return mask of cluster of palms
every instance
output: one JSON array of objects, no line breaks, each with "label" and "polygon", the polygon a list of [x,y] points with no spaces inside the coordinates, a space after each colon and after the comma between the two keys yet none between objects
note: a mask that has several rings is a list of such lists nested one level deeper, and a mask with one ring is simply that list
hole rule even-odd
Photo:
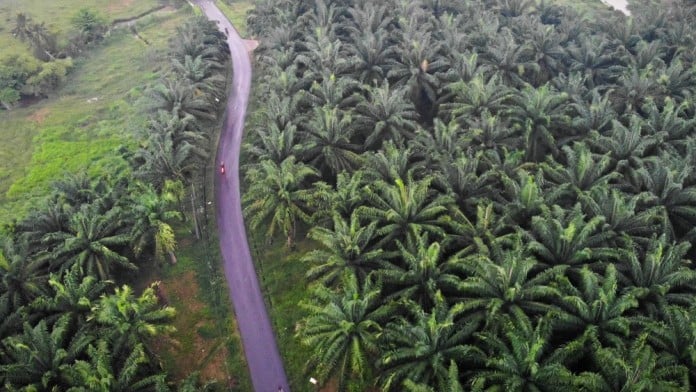
[{"label": "cluster of palms", "polygon": [[696,387],[696,271],[693,261],[696,218],[695,113],[692,97],[696,90],[694,8],[675,0],[668,6],[644,6],[629,20],[620,14],[597,10],[591,21],[569,8],[523,0],[473,1],[424,0],[371,2],[362,0],[261,1],[249,17],[249,30],[260,37],[255,110],[245,151],[252,159],[247,168],[246,212],[253,227],[267,227],[269,236],[280,230],[292,247],[299,225],[311,226],[308,236],[322,246],[304,257],[314,289],[302,305],[309,313],[298,326],[298,337],[313,350],[308,366],[322,383],[335,378],[341,390],[363,390],[374,383],[384,390],[440,391],[475,390],[689,390]]},{"label": "cluster of palms", "polygon": [[114,288],[114,278],[137,267],[131,262],[144,245],[155,243],[155,239],[168,236],[166,219],[177,213],[163,197],[155,205],[149,200],[159,197],[152,187],[138,184],[139,190],[128,187],[124,178],[113,183],[105,179],[94,182],[82,174],[55,183],[55,189],[44,205],[16,224],[11,233],[5,236],[2,251],[4,262],[0,268],[0,313],[3,319],[0,332],[0,385],[9,390],[66,390],[70,388],[89,390],[147,390],[166,385],[166,380],[150,350],[151,338],[172,329],[169,323],[175,312],[173,308],[160,306],[153,286],[137,296],[129,286]]},{"label": "cluster of palms", "polygon": [[[130,279],[138,261],[147,260],[146,254],[153,254],[157,261],[167,257],[174,263],[176,242],[171,222],[182,219],[182,201],[186,184],[193,184],[194,168],[200,167],[209,147],[207,138],[217,105],[209,102],[224,91],[227,53],[219,43],[221,36],[212,32],[215,26],[197,19],[181,27],[172,52],[172,73],[151,91],[156,98],[145,134],[146,140],[135,153],[123,152],[133,167],[95,179],[83,174],[70,175],[54,184],[51,194],[30,214],[4,230],[0,255],[0,387],[4,390],[167,391],[171,386],[153,350],[153,338],[172,331],[171,321],[176,310],[160,303],[157,285],[151,285],[138,295],[129,285],[118,286],[117,282]],[[198,390],[197,376],[193,376],[178,386],[178,390]]]},{"label": "cluster of palms", "polygon": [[168,181],[180,182],[189,187],[191,200],[191,213],[196,233],[199,237],[199,225],[196,212],[199,202],[196,190],[201,186],[204,170],[214,139],[217,115],[221,112],[225,99],[229,52],[224,36],[214,23],[197,16],[179,29],[177,39],[173,41],[171,54],[171,71],[166,75],[150,90],[149,97],[150,110],[153,114],[143,136],[144,140],[133,158],[133,162],[137,169],[137,176],[159,189]]}]

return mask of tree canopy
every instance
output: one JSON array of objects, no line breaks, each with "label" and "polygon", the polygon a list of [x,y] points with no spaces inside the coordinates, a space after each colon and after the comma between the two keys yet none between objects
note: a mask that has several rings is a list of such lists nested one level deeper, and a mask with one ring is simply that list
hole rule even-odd
[{"label": "tree canopy", "polygon": [[[696,60],[693,1],[630,2],[630,17],[594,3],[575,8],[554,2],[518,0],[462,1],[260,0],[249,16],[249,32],[260,39],[248,139],[246,213],[255,226],[272,230],[282,226],[273,211],[283,211],[287,237],[304,232],[293,225],[302,223],[317,247],[303,257],[315,295],[302,301],[310,312],[298,325],[297,337],[312,346],[308,366],[329,360],[319,374],[322,385],[335,378],[340,390],[472,390],[694,390],[693,336],[678,325],[694,325],[696,191],[695,124]],[[289,162],[309,175],[289,177]]]}]

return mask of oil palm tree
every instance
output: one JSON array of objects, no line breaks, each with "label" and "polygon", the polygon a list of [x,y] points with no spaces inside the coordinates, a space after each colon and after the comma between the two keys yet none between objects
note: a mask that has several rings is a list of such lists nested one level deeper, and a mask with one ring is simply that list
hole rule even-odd
[{"label": "oil palm tree", "polygon": [[448,123],[444,123],[438,119],[434,119],[432,130],[428,130],[421,128],[416,131],[415,137],[411,139],[411,144],[414,150],[422,154],[426,165],[430,166],[436,163],[448,163],[452,161],[454,157],[462,155],[464,147],[463,141],[466,133],[464,128],[454,121]]},{"label": "oil palm tree", "polygon": [[602,230],[605,220],[604,216],[596,216],[586,221],[578,205],[568,212],[556,204],[552,209],[544,208],[541,215],[532,217],[530,234],[532,238],[530,245],[530,250],[536,257],[540,265],[545,267],[549,266],[564,265],[578,268],[588,264],[597,263],[617,256],[612,249],[605,246],[606,242],[610,237],[611,233]]},{"label": "oil palm tree", "polygon": [[605,135],[601,135],[595,132],[591,132],[588,138],[588,144],[593,152],[610,156],[612,160],[611,165],[617,173],[621,174],[623,178],[617,184],[620,189],[633,193],[640,193],[641,189],[635,185],[641,178],[639,171],[646,163],[645,159],[657,153],[658,146],[662,143],[662,136],[653,134],[647,134],[642,131],[644,127],[644,121],[639,120],[637,116],[631,118],[629,125],[625,126],[616,120],[612,120],[611,130]]},{"label": "oil palm tree", "polygon": [[195,89],[186,82],[180,80],[168,79],[164,79],[150,90],[152,101],[151,110],[155,112],[159,110],[163,110],[170,113],[175,116],[181,118],[190,115],[202,122],[207,121],[211,121],[215,118],[211,106],[208,101],[201,96],[196,94]]},{"label": "oil palm tree", "polygon": [[553,161],[545,162],[541,165],[550,188],[546,197],[549,202],[564,205],[573,205],[579,197],[597,187],[603,187],[622,176],[618,173],[611,170],[611,159],[609,155],[597,156],[591,153],[587,146],[582,143],[574,143],[571,147],[566,145],[562,148],[565,158],[564,163],[560,164]]},{"label": "oil palm tree", "polygon": [[17,224],[16,231],[25,235],[30,243],[34,245],[33,249],[37,250],[41,249],[40,243],[43,236],[49,233],[55,232],[68,231],[68,226],[69,218],[72,212],[73,206],[65,203],[59,195],[51,195],[46,200],[44,204],[38,208],[28,213],[26,217]]},{"label": "oil palm tree", "polygon": [[[387,72],[391,63],[396,55],[396,51],[395,47],[391,45],[391,40],[388,35],[383,32],[383,29],[372,33],[360,32],[360,34],[355,33],[352,42],[344,48],[347,55],[347,65],[350,72],[358,80],[365,84],[378,84],[386,80]],[[355,10],[355,8],[350,8],[350,10]]]},{"label": "oil palm tree", "polygon": [[176,330],[170,323],[176,312],[174,308],[160,305],[152,284],[137,297],[129,285],[124,285],[120,288],[116,288],[113,294],[103,294],[92,309],[87,321],[93,321],[100,326],[104,336],[111,343],[112,355],[119,356],[135,348],[138,344],[142,344],[147,351],[151,353],[149,345],[153,337],[172,332]]},{"label": "oil palm tree", "polygon": [[575,343],[561,347],[555,347],[551,342],[552,330],[550,320],[543,318],[534,322],[522,311],[515,311],[510,316],[504,317],[502,331],[498,333],[486,331],[477,335],[486,350],[487,357],[485,367],[480,371],[476,373],[476,377],[483,380],[486,390],[501,390],[538,392],[543,391],[560,391],[567,390],[572,387],[574,379],[571,371],[563,365],[568,358],[577,357],[582,351],[582,344]]},{"label": "oil palm tree", "polygon": [[391,88],[386,80],[380,87],[369,87],[367,91],[368,99],[360,102],[355,106],[356,115],[354,121],[355,126],[365,134],[364,149],[379,149],[385,141],[392,140],[400,144],[412,136],[417,126],[417,115],[413,104],[405,99],[405,89]]},{"label": "oil palm tree", "polygon": [[616,53],[615,46],[605,36],[592,34],[594,35],[585,35],[574,43],[569,46],[567,52],[569,56],[568,60],[570,64],[569,71],[584,74],[588,89],[596,88],[606,89],[617,81],[627,63],[628,59],[625,54]]},{"label": "oil palm tree", "polygon": [[75,322],[79,325],[83,325],[91,310],[101,295],[105,293],[107,286],[111,282],[100,280],[90,275],[84,275],[75,266],[60,275],[52,274],[48,280],[50,291],[44,296],[39,297],[31,303],[30,308],[35,312],[39,312],[48,323],[50,325],[65,315],[69,315],[71,322]]},{"label": "oil palm tree", "polygon": [[686,253],[690,247],[690,243],[669,243],[664,234],[657,239],[653,238],[646,252],[641,252],[628,244],[629,251],[617,262],[617,268],[620,274],[619,279],[623,286],[634,293],[640,304],[641,313],[654,317],[660,316],[668,304],[689,305],[696,289],[696,271],[690,268],[691,262],[686,259]]},{"label": "oil palm tree", "polygon": [[510,126],[508,120],[500,116],[493,115],[486,110],[484,110],[479,117],[468,118],[466,127],[469,129],[464,136],[463,141],[465,145],[478,151],[483,150],[496,150],[502,153],[505,149],[516,150],[521,147],[523,141],[518,130]]},{"label": "oil palm tree", "polygon": [[456,203],[462,210],[466,214],[473,214],[478,205],[489,201],[494,189],[498,187],[497,179],[495,174],[492,170],[488,170],[488,166],[483,152],[479,151],[474,154],[460,154],[449,159],[443,156],[436,166],[439,172],[436,175],[436,185],[454,197]]},{"label": "oil palm tree", "polygon": [[486,319],[488,323],[494,323],[499,320],[498,315],[502,313],[508,313],[521,311],[530,314],[543,314],[554,309],[553,301],[561,295],[551,284],[556,276],[560,275],[568,267],[561,265],[554,266],[538,273],[532,271],[537,265],[536,260],[525,253],[519,238],[513,240],[511,250],[505,250],[502,243],[494,243],[490,250],[490,254],[477,253],[467,257],[461,265],[466,277],[459,286],[460,297],[464,299],[461,304],[463,310],[470,314]]},{"label": "oil palm tree", "polygon": [[134,161],[139,165],[136,176],[153,184],[156,189],[161,189],[166,180],[172,180],[187,181],[189,177],[201,164],[201,157],[206,154],[188,141],[176,142],[176,135],[170,132],[155,132],[150,134],[148,138],[135,153]]},{"label": "oil palm tree", "polygon": [[690,118],[686,113],[689,107],[689,103],[676,104],[672,97],[667,97],[664,102],[664,107],[659,107],[655,102],[650,102],[643,107],[647,113],[647,117],[644,122],[640,122],[645,134],[644,137],[649,136],[659,140],[663,140],[681,152],[686,153],[686,141],[693,132],[694,126],[696,126],[696,119]]},{"label": "oil palm tree", "polygon": [[533,60],[537,64],[538,72],[533,84],[539,86],[549,81],[555,75],[561,73],[567,73],[563,62],[567,57],[566,51],[562,43],[568,38],[554,26],[537,24],[531,33],[529,39]]},{"label": "oil palm tree", "polygon": [[565,277],[558,277],[556,284],[562,294],[562,298],[555,302],[559,310],[555,312],[555,326],[569,336],[579,337],[600,343],[605,346],[620,347],[627,338],[634,320],[628,312],[638,307],[638,301],[633,293],[620,291],[618,284],[617,271],[613,264],[608,264],[602,277],[585,267],[580,272],[580,279],[576,287]]},{"label": "oil palm tree", "polygon": [[485,52],[480,56],[482,64],[499,77],[502,83],[512,88],[520,88],[528,84],[524,74],[535,73],[538,66],[533,60],[533,55],[532,48],[527,44],[518,44],[515,40],[511,31],[503,27],[494,41],[485,48]]},{"label": "oil palm tree", "polygon": [[379,222],[376,234],[381,237],[380,244],[388,243],[393,239],[399,239],[405,241],[408,236],[415,236],[419,233],[430,233],[435,237],[444,237],[444,217],[447,210],[452,201],[450,197],[436,193],[431,187],[432,177],[416,181],[408,176],[406,180],[396,179],[393,185],[383,181],[378,181],[364,188],[368,204],[358,209],[361,217]]},{"label": "oil palm tree", "polygon": [[121,357],[117,357],[110,352],[108,341],[100,340],[86,348],[89,360],[79,360],[68,370],[68,377],[77,389],[83,388],[86,390],[102,392],[141,392],[156,390],[167,390],[166,379],[166,373],[153,373],[149,368],[149,361],[142,344],[138,344]]},{"label": "oil palm tree", "polygon": [[117,207],[111,209],[100,215],[93,205],[83,205],[71,218],[67,232],[59,232],[47,234],[44,238],[45,243],[54,244],[52,253],[51,268],[63,271],[77,264],[84,274],[94,275],[104,280],[109,279],[112,275],[113,266],[130,269],[137,268],[123,253],[130,241],[130,236],[125,230],[122,210]]},{"label": "oil palm tree", "polygon": [[194,18],[177,29],[177,34],[181,38],[172,43],[172,57],[176,57],[180,61],[184,61],[185,56],[189,55],[192,59],[200,56],[210,65],[217,68],[221,68],[223,63],[228,59],[230,55],[228,46],[226,40],[227,38],[215,23],[202,16]]},{"label": "oil palm tree", "polygon": [[629,344],[622,344],[617,347],[597,347],[592,353],[596,371],[581,373],[577,380],[577,386],[580,390],[605,391],[652,391],[656,390],[665,391],[681,391],[688,390],[687,369],[674,362],[673,358],[663,353],[656,353],[646,341],[647,337],[643,334]]},{"label": "oil palm tree", "polygon": [[338,214],[345,220],[349,220],[354,211],[360,206],[364,204],[364,198],[363,193],[366,182],[366,171],[359,170],[352,173],[343,172],[338,174],[336,178],[336,185],[330,191],[328,196],[330,208],[330,211],[327,211],[329,219],[333,219],[333,214]]},{"label": "oil palm tree", "polygon": [[169,223],[174,220],[181,220],[183,216],[174,206],[180,197],[173,192],[174,187],[166,183],[160,195],[151,186],[142,184],[135,186],[140,188],[132,210],[133,220],[132,228],[130,232],[132,247],[136,256],[140,255],[147,246],[154,245],[156,260],[160,260],[164,254],[168,255],[173,265],[177,262],[174,253],[176,246],[176,241],[173,230]]},{"label": "oil palm tree", "polygon": [[281,230],[286,237],[288,247],[292,247],[296,232],[297,220],[307,221],[311,218],[307,208],[307,202],[312,198],[308,188],[307,180],[318,176],[318,172],[313,168],[300,163],[296,163],[293,155],[278,164],[272,161],[263,161],[255,168],[249,171],[247,179],[250,186],[243,198],[246,205],[244,212],[246,216],[250,217],[250,226],[255,229],[265,223],[268,224],[267,236],[271,239],[277,230]]},{"label": "oil palm tree", "polygon": [[[696,230],[694,226],[696,214],[696,188],[685,182],[691,170],[689,166],[676,171],[668,169],[674,165],[667,165],[661,159],[648,162],[642,174],[642,180],[647,193],[646,207],[656,207],[661,214],[662,225],[664,232],[668,234],[670,239],[679,240],[689,240],[696,237]],[[681,161],[680,157],[675,159]]]},{"label": "oil palm tree", "polygon": [[609,247],[619,247],[626,236],[630,237],[632,241],[644,246],[651,242],[651,238],[658,233],[659,229],[658,223],[659,219],[655,209],[639,210],[637,205],[641,198],[637,195],[628,195],[616,189],[608,187],[598,187],[579,197],[580,203],[583,211],[591,221],[594,217],[604,217],[603,231],[609,235],[607,239]]},{"label": "oil palm tree", "polygon": [[543,197],[543,192],[539,184],[543,179],[540,174],[532,175],[523,169],[516,172],[517,178],[515,179],[508,177],[505,173],[501,173],[500,177],[503,187],[501,207],[505,209],[505,218],[512,225],[517,225],[529,231],[532,217],[542,214],[542,208],[546,203]]},{"label": "oil palm tree", "polygon": [[301,133],[303,144],[301,155],[304,161],[308,162],[320,171],[325,178],[335,177],[337,173],[344,171],[352,171],[359,166],[361,159],[359,154],[361,147],[351,141],[356,128],[350,126],[351,118],[346,112],[325,106],[314,110]]},{"label": "oil palm tree", "polygon": [[[5,293],[0,296],[0,342],[6,338],[21,333],[24,322],[28,320],[29,313],[27,307],[21,307],[17,308],[12,304],[10,296]],[[3,357],[6,355],[4,349],[0,343],[0,356]]]},{"label": "oil palm tree", "polygon": [[47,290],[45,283],[47,273],[44,264],[41,260],[30,255],[30,245],[25,238],[3,238],[3,246],[0,253],[0,293],[6,299],[13,310],[29,304],[33,300],[46,294]]},{"label": "oil palm tree", "polygon": [[696,358],[693,353],[696,352],[696,329],[692,328],[696,320],[696,307],[686,308],[671,305],[664,309],[661,319],[657,322],[651,322],[645,327],[649,332],[648,341],[656,351],[672,357],[673,363],[678,364],[689,370],[689,384],[692,386],[696,385]]},{"label": "oil palm tree", "polygon": [[280,128],[274,121],[261,128],[257,128],[257,140],[252,144],[248,144],[244,149],[254,156],[255,161],[271,160],[277,163],[281,162],[292,155],[300,155],[302,146],[299,142],[297,132],[297,126],[289,122],[284,128]]},{"label": "oil palm tree", "polygon": [[508,18],[517,17],[531,11],[534,5],[533,1],[527,0],[499,0],[495,2],[495,8],[504,16]]},{"label": "oil palm tree", "polygon": [[[449,365],[446,385],[441,385],[438,387],[445,387],[439,392],[464,392],[465,390],[460,380],[458,365],[452,360]],[[435,388],[423,383],[416,383],[409,379],[406,379],[403,384],[406,392],[436,392]]]},{"label": "oil palm tree", "polygon": [[374,182],[379,180],[387,182],[392,182],[398,179],[405,179],[411,177],[417,179],[423,178],[425,170],[425,165],[418,158],[413,146],[404,147],[391,141],[388,141],[384,143],[379,151],[372,153],[367,153],[365,162],[367,167],[365,174],[366,180]]},{"label": "oil palm tree", "polygon": [[486,112],[490,114],[496,115],[506,110],[513,96],[513,90],[501,82],[499,77],[495,76],[486,79],[483,75],[479,74],[471,80],[467,82],[459,81],[449,84],[445,87],[449,93],[447,97],[447,102],[441,104],[441,114],[444,118],[453,120],[463,127],[469,123],[470,119],[480,117]]},{"label": "oil palm tree", "polygon": [[368,278],[361,287],[354,275],[346,274],[338,291],[331,290],[319,284],[313,292],[312,302],[304,302],[300,305],[311,313],[302,322],[298,335],[302,342],[311,348],[313,355],[307,363],[307,368],[316,372],[322,385],[332,378],[336,377],[339,391],[353,390],[357,387],[365,387],[373,370],[373,359],[381,352],[377,337],[382,331],[385,320],[392,311],[381,305],[380,288],[373,280]]},{"label": "oil palm tree", "polygon": [[375,273],[385,285],[384,293],[387,299],[409,299],[414,301],[426,312],[431,310],[437,300],[437,296],[444,294],[449,298],[453,293],[457,293],[462,279],[453,271],[461,261],[460,255],[456,254],[449,256],[445,255],[440,243],[429,241],[427,234],[418,233],[413,237],[409,236],[405,244],[397,241],[398,252],[393,263],[395,267],[390,269],[382,268]]},{"label": "oil palm tree", "polygon": [[203,158],[207,157],[209,150],[210,141],[208,136],[205,132],[196,118],[189,114],[180,117],[164,110],[158,110],[152,114],[144,131],[144,139],[152,140],[161,137],[170,137],[175,149],[185,144],[189,144],[195,147],[194,151],[198,157]]},{"label": "oil palm tree", "polygon": [[28,323],[24,324],[23,333],[6,339],[2,343],[6,356],[0,365],[0,379],[8,390],[67,390],[70,386],[69,370],[76,360],[85,354],[88,346],[95,337],[84,329],[74,330],[71,325],[69,315],[65,315],[60,318],[49,328],[45,320],[41,320],[33,327]]},{"label": "oil palm tree", "polygon": [[172,58],[172,69],[176,75],[192,87],[197,94],[203,94],[207,96],[209,102],[212,104],[215,98],[219,99],[223,97],[226,85],[226,80],[220,73],[214,72],[215,68],[210,61],[205,61],[201,55],[194,57],[185,54],[182,61],[176,58]]},{"label": "oil palm tree", "polygon": [[[610,130],[617,116],[617,114],[611,105],[608,95],[602,94],[595,88],[590,91],[591,99],[575,99],[575,102],[571,105],[573,109],[577,114],[572,120],[572,126],[580,136],[585,136],[594,131],[603,134]],[[591,141],[588,142],[591,146]]]},{"label": "oil palm tree", "polygon": [[386,391],[395,391],[402,390],[405,381],[424,384],[442,392],[448,383],[448,367],[452,361],[463,366],[474,366],[483,362],[483,353],[477,348],[471,345],[474,333],[479,329],[478,321],[458,322],[454,321],[462,311],[462,303],[449,307],[440,294],[430,314],[424,311],[414,304],[410,304],[409,319],[401,317],[387,325],[381,337],[384,343],[382,355],[377,364],[381,374],[379,380],[382,389]]},{"label": "oil palm tree", "polygon": [[639,69],[635,67],[627,67],[619,78],[617,87],[611,91],[610,97],[617,112],[625,112],[636,111],[640,112],[642,108],[649,100],[658,101],[664,98],[664,89],[657,83],[657,79],[653,74],[652,66],[650,69]]},{"label": "oil palm tree", "polygon": [[338,77],[334,74],[323,75],[319,83],[316,79],[308,90],[302,96],[303,104],[309,107],[326,107],[330,109],[336,109],[345,110],[351,107],[355,106],[359,85],[356,81],[348,77]]},{"label": "oil palm tree", "polygon": [[320,249],[309,252],[303,257],[303,261],[309,263],[311,267],[306,274],[310,280],[319,280],[324,284],[333,288],[343,275],[348,274],[354,277],[359,284],[363,284],[366,280],[369,273],[375,269],[387,267],[389,263],[385,263],[386,252],[382,249],[375,247],[377,222],[373,222],[368,225],[361,224],[357,211],[353,211],[348,221],[338,215],[333,216],[333,228],[313,227],[308,234],[308,238],[317,241],[323,245],[324,249]]},{"label": "oil palm tree", "polygon": [[569,114],[570,107],[567,94],[556,92],[547,84],[535,89],[529,86],[520,90],[513,98],[508,112],[513,126],[517,127],[524,132],[526,141],[527,161],[541,161],[549,153],[556,155],[558,151],[558,142],[571,121]]}]

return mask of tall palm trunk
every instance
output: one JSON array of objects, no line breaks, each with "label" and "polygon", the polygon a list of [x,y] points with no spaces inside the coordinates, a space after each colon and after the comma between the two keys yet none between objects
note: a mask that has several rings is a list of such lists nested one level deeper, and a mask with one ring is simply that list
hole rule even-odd
[{"label": "tall palm trunk", "polygon": [[196,194],[194,182],[192,179],[191,184],[191,204],[193,223],[195,232],[196,240],[200,240],[201,236],[200,235],[200,230],[197,217],[196,202]]}]

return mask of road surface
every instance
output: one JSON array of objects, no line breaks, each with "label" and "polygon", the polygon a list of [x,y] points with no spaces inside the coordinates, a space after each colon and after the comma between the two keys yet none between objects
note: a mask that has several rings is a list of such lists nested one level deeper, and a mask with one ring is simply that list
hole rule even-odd
[{"label": "road surface", "polygon": [[225,162],[226,172],[224,176],[219,173],[218,165],[215,166],[216,212],[224,271],[228,284],[247,362],[255,392],[277,392],[280,386],[286,392],[290,391],[285,373],[252,260],[246,235],[241,206],[239,184],[239,155],[243,132],[243,127],[250,89],[251,79],[251,66],[247,49],[243,41],[229,21],[210,0],[192,0],[194,4],[198,5],[209,19],[217,22],[221,31],[227,31],[233,71],[233,79],[232,88],[227,101],[226,116],[218,145],[217,162]]}]

